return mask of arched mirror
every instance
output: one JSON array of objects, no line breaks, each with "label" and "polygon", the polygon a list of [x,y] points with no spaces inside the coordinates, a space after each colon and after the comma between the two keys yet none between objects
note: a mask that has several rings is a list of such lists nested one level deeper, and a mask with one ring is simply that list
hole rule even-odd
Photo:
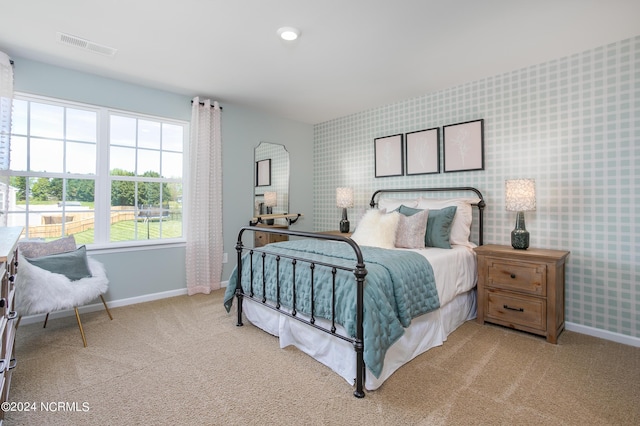
[{"label": "arched mirror", "polygon": [[[253,217],[265,214],[284,214],[289,213],[289,154],[284,145],[266,142],[261,142],[254,150],[254,208]],[[285,219],[276,219],[276,223],[281,222],[286,223]]]}]

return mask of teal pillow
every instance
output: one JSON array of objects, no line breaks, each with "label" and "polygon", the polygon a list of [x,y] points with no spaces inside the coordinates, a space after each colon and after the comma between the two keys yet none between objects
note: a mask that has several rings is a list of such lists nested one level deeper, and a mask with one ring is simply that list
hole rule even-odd
[{"label": "teal pillow", "polygon": [[428,220],[427,224],[425,245],[428,247],[436,247],[440,248],[451,249],[450,240],[451,226],[458,206],[451,206],[442,209],[436,210],[429,209]]},{"label": "teal pillow", "polygon": [[400,205],[396,210],[405,216],[411,216],[422,211],[422,209],[419,209],[408,207],[404,205]]},{"label": "teal pillow", "polygon": [[35,258],[24,258],[31,264],[51,272],[65,275],[69,280],[74,281],[91,276],[88,266],[86,254],[86,247],[83,245],[76,250],[62,253],[43,256]]}]

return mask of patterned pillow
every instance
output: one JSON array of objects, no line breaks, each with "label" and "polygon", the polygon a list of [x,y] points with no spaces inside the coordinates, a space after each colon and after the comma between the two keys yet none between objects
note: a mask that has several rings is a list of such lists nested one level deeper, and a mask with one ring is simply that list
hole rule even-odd
[{"label": "patterned pillow", "polygon": [[425,237],[429,210],[423,210],[411,215],[407,215],[401,214],[396,234],[395,247],[408,248],[418,249],[425,248]]},{"label": "patterned pillow", "polygon": [[[430,209],[429,211],[425,237],[425,247],[433,247],[451,249],[450,238],[451,229],[457,208],[457,206],[450,206],[442,209]],[[424,210],[402,206],[397,210],[402,214],[406,216],[412,216]]]},{"label": "patterned pillow", "polygon": [[22,241],[18,243],[18,251],[26,258],[36,258],[49,255],[72,251],[76,249],[76,243],[73,235],[69,235],[68,237],[61,238],[50,242],[34,241]]}]

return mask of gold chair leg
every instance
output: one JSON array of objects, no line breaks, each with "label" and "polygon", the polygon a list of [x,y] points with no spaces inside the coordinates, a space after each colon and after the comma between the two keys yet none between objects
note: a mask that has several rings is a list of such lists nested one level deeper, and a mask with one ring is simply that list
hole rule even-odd
[{"label": "gold chair leg", "polygon": [[85,336],[81,322],[77,306],[75,309],[74,307],[76,317],[81,334],[84,346],[85,347],[87,347],[87,344]]},{"label": "gold chair leg", "polygon": [[49,313],[47,313],[45,319],[44,323],[43,328],[46,328],[47,323],[49,315]]},{"label": "gold chair leg", "polygon": [[111,321],[113,318],[107,305],[105,300],[101,294],[100,297],[102,301],[108,315]]}]

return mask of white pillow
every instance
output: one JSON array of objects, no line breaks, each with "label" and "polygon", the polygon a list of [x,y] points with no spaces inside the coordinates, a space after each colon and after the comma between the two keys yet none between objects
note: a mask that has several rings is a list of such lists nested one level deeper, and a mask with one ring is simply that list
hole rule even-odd
[{"label": "white pillow", "polygon": [[416,208],[418,203],[418,199],[406,199],[384,198],[380,198],[378,202],[378,208],[381,210],[385,210],[389,212],[395,210],[401,206],[399,205],[404,205],[407,207]]},{"label": "white pillow", "polygon": [[475,245],[470,242],[471,225],[473,216],[472,209],[472,205],[477,203],[481,200],[478,198],[460,198],[448,199],[426,198],[421,197],[418,201],[417,209],[440,209],[451,206],[456,206],[457,208],[451,228],[450,239],[451,244],[463,245],[472,247]]},{"label": "white pillow", "polygon": [[366,212],[359,222],[354,232],[351,237],[358,245],[386,248],[394,248],[396,232],[400,218],[400,213],[396,212],[392,212],[387,214],[377,209],[371,209]]}]

